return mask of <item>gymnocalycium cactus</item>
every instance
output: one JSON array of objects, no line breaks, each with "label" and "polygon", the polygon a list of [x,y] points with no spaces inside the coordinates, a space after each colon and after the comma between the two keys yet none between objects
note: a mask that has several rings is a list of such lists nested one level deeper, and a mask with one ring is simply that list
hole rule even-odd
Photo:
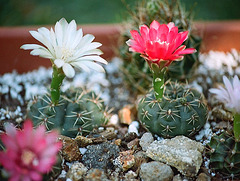
[{"label": "gymnocalycium cactus", "polygon": [[217,172],[221,173],[226,179],[229,178],[239,178],[240,172],[240,142],[236,142],[233,135],[232,131],[228,130],[230,131],[225,131],[219,135],[214,135],[211,139],[210,143],[208,144],[210,159],[210,168]]},{"label": "gymnocalycium cactus", "polygon": [[191,54],[197,51],[193,48],[188,48],[184,45],[180,45],[188,38],[188,31],[178,33],[178,28],[171,22],[167,24],[161,24],[154,20],[150,25],[150,29],[145,25],[140,26],[140,34],[135,29],[130,32],[133,38],[126,42],[130,46],[129,50],[135,52],[141,53],[141,55],[147,62],[153,74],[153,90],[144,98],[140,102],[138,106],[138,116],[141,122],[152,132],[165,137],[172,137],[178,135],[183,135],[190,136],[194,134],[203,127],[207,118],[207,110],[204,104],[201,94],[194,90],[184,88],[184,86],[177,83],[171,83],[166,86],[164,78],[166,70],[173,61],[182,60],[184,54]]},{"label": "gymnocalycium cactus", "polygon": [[210,152],[210,164],[211,168],[219,172],[227,177],[233,177],[231,178],[238,177],[239,179],[240,171],[240,95],[239,97],[240,89],[240,82],[239,78],[235,75],[231,82],[227,77],[223,76],[223,81],[226,88],[221,87],[218,89],[210,89],[210,92],[216,94],[216,98],[220,101],[224,103],[225,108],[232,112],[234,120],[233,121],[233,131],[226,131],[219,135],[213,136],[209,144]]},{"label": "gymnocalycium cactus", "polygon": [[75,20],[73,20],[69,23],[63,18],[56,23],[54,32],[53,29],[49,30],[44,27],[38,29],[38,31],[30,31],[31,35],[45,46],[34,44],[26,44],[20,47],[26,50],[33,49],[31,52],[32,55],[38,55],[42,57],[50,59],[53,69],[52,79],[51,86],[51,99],[54,104],[57,105],[59,101],[60,95],[60,88],[63,81],[65,77],[72,78],[74,77],[75,73],[74,67],[88,71],[91,69],[104,72],[104,70],[99,63],[107,64],[107,61],[100,57],[103,51],[96,49],[103,44],[96,42],[91,42],[96,38],[92,35],[88,34],[84,36],[83,35],[82,29],[77,30],[77,26]]},{"label": "gymnocalycium cactus", "polygon": [[[139,56],[139,53],[133,52],[129,52],[128,49],[124,42],[130,38],[129,29],[138,29],[139,25],[143,24],[150,25],[153,20],[155,20],[161,23],[167,24],[172,21],[177,26],[180,31],[189,31],[189,38],[183,43],[188,47],[193,47],[198,51],[201,43],[201,38],[194,33],[192,29],[192,13],[184,10],[178,0],[149,0],[147,1],[143,0],[142,2],[138,2],[138,6],[136,6],[136,10],[130,11],[130,17],[126,23],[126,31],[123,33],[122,44],[119,49],[120,55],[124,61],[124,63],[121,69],[123,73],[126,85],[130,87],[129,89],[133,91],[133,93],[140,93],[142,94],[147,92],[151,86],[152,79],[150,70],[146,62],[143,57]],[[176,80],[185,81],[186,78],[191,78],[192,73],[199,62],[198,57],[198,52],[194,53],[196,54],[189,54],[184,57],[182,61],[173,62],[167,69],[166,76],[171,78],[172,80]]]},{"label": "gymnocalycium cactus", "polygon": [[182,84],[174,82],[167,82],[165,86],[164,95],[161,101],[155,99],[153,91],[151,91],[142,99],[138,105],[138,117],[143,125],[151,132],[160,136],[165,137],[173,137],[179,135],[184,135],[190,137],[197,133],[204,125],[207,119],[207,109],[204,103],[204,99],[202,95],[197,90],[188,88]]},{"label": "gymnocalycium cactus", "polygon": [[48,95],[44,95],[43,97],[39,97],[35,100],[31,102],[29,106],[28,117],[32,119],[35,126],[42,124],[46,126],[47,130],[59,129],[60,133],[65,136],[74,137],[78,135],[86,134],[93,130],[93,128],[104,125],[108,122],[108,112],[103,103],[103,100],[92,91],[87,91],[79,88],[78,89],[70,90],[66,91],[61,97],[57,106],[53,103]]}]

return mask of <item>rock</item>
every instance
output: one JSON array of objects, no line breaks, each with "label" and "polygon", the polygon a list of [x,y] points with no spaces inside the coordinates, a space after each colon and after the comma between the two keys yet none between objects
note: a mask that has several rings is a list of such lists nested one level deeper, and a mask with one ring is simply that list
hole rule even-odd
[{"label": "rock", "polygon": [[117,165],[120,169],[121,167],[123,171],[127,171],[130,168],[135,164],[135,160],[134,155],[131,154],[133,154],[133,150],[127,150],[129,151],[124,151],[119,153],[119,155],[114,161],[114,165]]},{"label": "rock", "polygon": [[183,181],[183,180],[180,174],[174,176],[172,181]]},{"label": "rock", "polygon": [[64,159],[69,162],[81,160],[82,156],[79,150],[79,148],[77,142],[69,137],[60,135],[58,139],[62,142],[62,147],[61,152]]},{"label": "rock", "polygon": [[87,146],[87,150],[83,156],[82,161],[84,165],[88,168],[96,168],[105,170],[105,169],[114,167],[113,166],[113,160],[119,156],[119,152],[120,152],[119,148],[117,145],[106,142],[107,143],[104,143],[96,145],[91,145]]},{"label": "rock", "polygon": [[141,164],[146,163],[148,162],[149,158],[147,157],[145,152],[141,151],[138,152],[134,154],[135,162],[134,166],[132,168],[138,175],[140,168]]},{"label": "rock", "polygon": [[135,132],[132,132],[125,134],[124,139],[123,137],[122,141],[129,142],[133,140],[138,137],[136,133]]},{"label": "rock", "polygon": [[136,150],[139,146],[139,140],[140,139],[136,138],[135,139],[131,141],[127,144],[127,148],[132,150]]},{"label": "rock", "polygon": [[196,180],[197,181],[211,181],[210,175],[209,177],[208,175],[204,173],[200,173]]},{"label": "rock", "polygon": [[137,179],[137,174],[131,170],[127,172],[124,176],[124,180],[127,181],[137,181],[136,177]]},{"label": "rock", "polygon": [[108,128],[99,134],[101,135],[108,140],[111,140],[116,138],[117,136],[116,132],[115,134],[115,129],[111,127]]},{"label": "rock", "polygon": [[154,161],[147,163],[143,163],[140,168],[140,174],[139,174],[142,181],[171,181],[174,175],[174,174],[170,166],[167,165],[160,162]]},{"label": "rock", "polygon": [[170,139],[166,139],[159,141],[155,141],[149,145],[149,146],[146,153],[148,157],[149,157],[154,160],[163,162],[174,167],[178,169],[179,172],[186,176],[192,177],[197,175],[198,172],[200,168],[202,161],[202,153],[204,149],[204,146],[200,143],[192,140],[184,136],[177,136],[177,137]]},{"label": "rock", "polygon": [[118,113],[120,119],[120,123],[130,125],[134,119],[136,113],[136,109],[134,105],[127,105],[123,107]]},{"label": "rock", "polygon": [[84,181],[109,181],[109,180],[106,175],[104,171],[99,169],[90,169],[84,179]]},{"label": "rock", "polygon": [[114,141],[114,145],[115,144],[118,146],[122,145],[121,144],[121,139],[118,139]]},{"label": "rock", "polygon": [[142,148],[143,151],[147,151],[147,147],[154,141],[154,139],[151,133],[149,132],[147,132],[143,134],[141,138],[139,143]]},{"label": "rock", "polygon": [[93,143],[92,139],[91,138],[87,138],[83,136],[77,136],[75,139],[75,140],[78,144],[79,147],[84,147]]},{"label": "rock", "polygon": [[77,162],[79,163],[74,163],[71,167],[67,173],[66,177],[71,179],[73,181],[78,181],[83,180],[83,177],[86,173],[88,169],[81,163]]}]

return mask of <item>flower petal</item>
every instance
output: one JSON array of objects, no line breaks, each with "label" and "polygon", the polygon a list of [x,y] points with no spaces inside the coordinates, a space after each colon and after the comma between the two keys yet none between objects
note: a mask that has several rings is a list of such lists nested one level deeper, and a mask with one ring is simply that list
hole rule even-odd
[{"label": "flower petal", "polygon": [[75,74],[75,72],[73,68],[70,64],[66,63],[62,66],[62,67],[64,74],[69,78],[73,78]]},{"label": "flower petal", "polygon": [[57,67],[58,68],[62,67],[64,64],[65,63],[64,60],[60,59],[56,59],[55,61],[54,59],[54,63]]}]

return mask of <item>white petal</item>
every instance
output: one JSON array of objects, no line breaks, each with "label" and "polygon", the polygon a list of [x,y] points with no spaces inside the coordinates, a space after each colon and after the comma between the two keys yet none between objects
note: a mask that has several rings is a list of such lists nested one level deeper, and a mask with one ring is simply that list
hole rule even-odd
[{"label": "white petal", "polygon": [[79,29],[76,34],[75,37],[74,43],[73,41],[72,44],[72,48],[75,49],[76,47],[80,42],[82,38],[83,34],[82,29]]},{"label": "white petal", "polygon": [[78,59],[77,60],[77,61],[81,61],[92,60],[105,64],[108,64],[108,62],[104,59],[99,56],[86,56],[82,57]]},{"label": "white petal", "polygon": [[55,61],[54,59],[54,64],[59,68],[63,66],[65,62],[63,61],[65,60],[60,59],[56,59]]},{"label": "white petal", "polygon": [[73,78],[75,74],[75,72],[73,68],[70,64],[66,63],[65,63],[62,68],[63,68],[63,71],[65,75],[69,78]]},{"label": "white petal", "polygon": [[94,49],[92,50],[86,51],[78,55],[78,57],[80,57],[88,55],[100,55],[104,53],[99,49]]},{"label": "white petal", "polygon": [[[58,46],[62,46],[63,42],[63,27],[62,26],[58,21],[55,26],[55,32],[57,44]],[[62,20],[61,18],[60,22]]]},{"label": "white petal", "polygon": [[90,69],[88,68],[89,67],[84,64],[80,62],[74,62],[70,64],[79,69],[82,69],[87,72],[90,72]]},{"label": "white petal", "polygon": [[81,48],[89,44],[93,41],[95,37],[94,36],[90,34],[87,34],[84,36],[83,37],[78,45],[78,48]]},{"label": "white petal", "polygon": [[26,45],[23,45],[19,48],[26,50],[35,49],[42,48],[46,48],[42,46],[37,44],[24,44]]},{"label": "white petal", "polygon": [[82,62],[78,62],[85,65],[89,67],[89,68],[99,72],[105,72],[104,68],[100,65],[97,63],[89,61],[80,61]]},{"label": "white petal", "polygon": [[31,51],[30,54],[33,55],[37,56],[38,54],[38,56],[51,59],[54,58],[49,52],[50,51],[47,51],[43,49],[35,49]]}]

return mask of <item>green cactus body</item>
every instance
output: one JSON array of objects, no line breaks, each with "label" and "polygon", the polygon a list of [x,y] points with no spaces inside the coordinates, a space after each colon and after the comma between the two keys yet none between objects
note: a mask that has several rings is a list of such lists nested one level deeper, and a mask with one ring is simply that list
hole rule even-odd
[{"label": "green cactus body", "polygon": [[86,134],[93,130],[93,128],[106,124],[108,120],[108,113],[105,108],[103,104],[103,100],[98,97],[94,92],[88,92],[78,88],[78,92],[71,90],[67,91],[61,96],[58,104],[56,106],[51,100],[48,94],[43,96],[44,97],[39,97],[35,100],[30,103],[28,113],[28,117],[33,120],[34,126],[44,124],[47,130],[58,129],[62,135],[73,137],[79,135]]},{"label": "green cactus body", "polygon": [[151,0],[147,1],[144,1],[137,6],[136,10],[132,11],[131,14],[132,16],[127,23],[131,25],[128,25],[122,39],[121,45],[119,49],[120,55],[124,61],[122,68],[123,76],[126,84],[133,93],[146,93],[151,86],[152,80],[152,73],[149,68],[148,63],[138,53],[130,52],[128,47],[125,42],[131,38],[130,31],[134,29],[138,29],[140,25],[145,24],[149,26],[152,21],[155,20],[161,23],[165,23],[174,22],[177,27],[178,25],[179,31],[189,31],[189,38],[183,43],[186,47],[190,47],[194,48],[198,51],[193,54],[185,55],[183,61],[173,61],[169,67],[166,73],[166,81],[170,76],[171,80],[185,81],[185,79],[191,78],[193,72],[199,61],[198,58],[199,49],[201,44],[201,38],[195,34],[192,30],[191,25],[192,17],[191,12],[185,12],[181,6],[178,0],[166,1],[168,0]]},{"label": "green cactus body", "polygon": [[239,178],[240,172],[240,142],[236,142],[232,133],[225,131],[219,135],[214,135],[211,139],[210,143],[208,145],[209,149],[210,163],[210,168],[215,171],[220,173],[221,174],[225,177],[234,178]]},{"label": "green cactus body", "polygon": [[138,117],[142,124],[151,132],[160,136],[165,137],[173,137],[179,135],[184,135],[190,137],[197,133],[204,125],[207,119],[207,108],[203,102],[204,100],[201,94],[195,89],[185,88],[183,84],[168,82],[165,86],[164,95],[162,100],[156,100],[155,96],[153,91],[150,91],[140,102],[138,106]]}]

